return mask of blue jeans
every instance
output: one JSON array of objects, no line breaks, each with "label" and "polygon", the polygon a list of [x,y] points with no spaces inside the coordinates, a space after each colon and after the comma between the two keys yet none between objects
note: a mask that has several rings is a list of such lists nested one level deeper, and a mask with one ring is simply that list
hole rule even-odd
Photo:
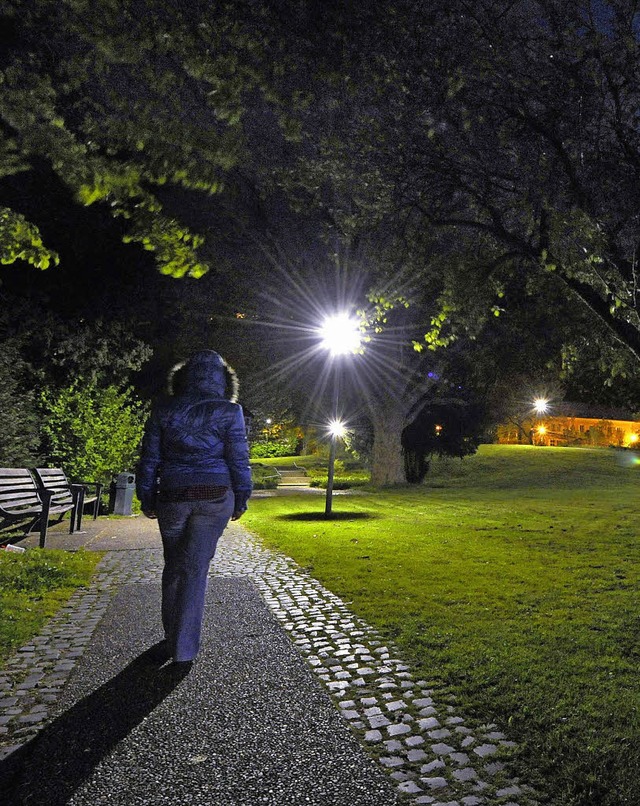
[{"label": "blue jeans", "polygon": [[234,504],[234,494],[230,489],[224,498],[214,501],[159,502],[157,508],[158,521],[164,548],[164,568],[162,578],[162,618],[165,636],[174,661],[190,661],[198,654],[209,566],[214,556],[218,540],[222,534],[233,512]]}]

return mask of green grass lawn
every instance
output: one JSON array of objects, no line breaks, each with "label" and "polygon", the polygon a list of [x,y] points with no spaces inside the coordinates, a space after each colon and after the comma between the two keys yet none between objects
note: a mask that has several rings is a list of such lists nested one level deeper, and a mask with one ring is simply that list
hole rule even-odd
[{"label": "green grass lawn", "polygon": [[8,657],[13,651],[36,635],[45,622],[56,613],[78,587],[88,584],[102,555],[96,552],[71,552],[47,549],[30,549],[23,554],[0,551],[0,663]]},{"label": "green grass lawn", "polygon": [[525,779],[545,788],[554,806],[619,806],[640,803],[640,687],[640,553],[637,512],[640,471],[631,454],[616,451],[483,445],[473,458],[437,461],[423,486],[358,493],[334,499],[335,521],[322,520],[323,501],[305,495],[254,500],[242,523],[263,537],[268,545],[286,552],[329,588],[351,603],[354,611],[395,641],[417,666],[419,673],[447,692],[455,693],[469,720],[496,722],[522,746],[514,763]]}]

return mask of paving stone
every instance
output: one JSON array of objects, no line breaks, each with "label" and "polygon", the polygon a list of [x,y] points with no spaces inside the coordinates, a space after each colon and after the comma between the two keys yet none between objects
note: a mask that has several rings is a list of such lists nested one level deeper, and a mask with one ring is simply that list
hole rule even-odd
[{"label": "paving stone", "polygon": [[369,718],[368,719],[371,727],[374,728],[384,727],[391,724],[387,718],[382,715],[376,715]]},{"label": "paving stone", "polygon": [[384,766],[389,768],[403,766],[404,764],[404,760],[397,756],[390,757],[380,757],[380,763]]},{"label": "paving stone", "polygon": [[413,705],[417,707],[417,708],[421,708],[429,706],[433,706],[433,700],[429,697],[424,698],[419,698],[412,701]]},{"label": "paving stone", "polygon": [[453,771],[453,777],[457,780],[463,782],[467,782],[476,779],[478,775],[474,768],[466,767],[461,769]]},{"label": "paving stone", "polygon": [[439,769],[445,769],[447,764],[441,759],[437,759],[422,766],[420,769],[421,774],[428,775]]},{"label": "paving stone", "polygon": [[387,740],[383,742],[383,743],[388,753],[395,753],[404,750],[404,746],[400,741],[396,740]]},{"label": "paving stone", "polygon": [[413,749],[408,751],[407,755],[407,759],[412,763],[420,761],[428,757],[424,750],[420,749]]},{"label": "paving stone", "polygon": [[390,725],[387,727],[387,731],[390,736],[396,736],[406,734],[411,732],[411,729],[408,725],[402,724],[398,725]]},{"label": "paving stone", "polygon": [[428,731],[428,734],[431,739],[442,739],[450,737],[452,732],[447,729],[440,729]]},{"label": "paving stone", "polygon": [[482,758],[492,755],[497,751],[498,747],[492,744],[484,744],[473,749],[473,752]]},{"label": "paving stone", "polygon": [[447,787],[448,783],[446,779],[442,777],[424,777],[420,779],[425,786],[432,790],[441,789]]},{"label": "paving stone", "polygon": [[398,790],[403,793],[409,795],[415,794],[423,792],[423,789],[417,785],[414,781],[406,781],[398,785]]},{"label": "paving stone", "polygon": [[436,743],[438,744],[431,745],[431,749],[434,754],[440,756],[447,756],[451,753],[456,749],[445,743]]}]

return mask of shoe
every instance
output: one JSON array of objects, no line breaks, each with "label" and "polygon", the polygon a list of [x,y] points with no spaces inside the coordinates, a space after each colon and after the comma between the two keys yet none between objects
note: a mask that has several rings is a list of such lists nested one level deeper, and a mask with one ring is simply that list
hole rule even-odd
[{"label": "shoe", "polygon": [[173,675],[181,678],[190,672],[194,662],[193,660],[177,661],[174,660],[165,667],[168,672]]},{"label": "shoe", "polygon": [[164,663],[170,659],[172,654],[167,641],[163,640],[150,647],[145,653],[145,657],[152,662]]}]

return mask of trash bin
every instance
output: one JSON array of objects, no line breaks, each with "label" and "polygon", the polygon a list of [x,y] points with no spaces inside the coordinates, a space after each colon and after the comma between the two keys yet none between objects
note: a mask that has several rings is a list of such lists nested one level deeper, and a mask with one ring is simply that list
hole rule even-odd
[{"label": "trash bin", "polygon": [[116,475],[112,483],[113,497],[112,513],[119,515],[132,515],[132,502],[135,489],[135,475],[130,472],[124,472]]}]

